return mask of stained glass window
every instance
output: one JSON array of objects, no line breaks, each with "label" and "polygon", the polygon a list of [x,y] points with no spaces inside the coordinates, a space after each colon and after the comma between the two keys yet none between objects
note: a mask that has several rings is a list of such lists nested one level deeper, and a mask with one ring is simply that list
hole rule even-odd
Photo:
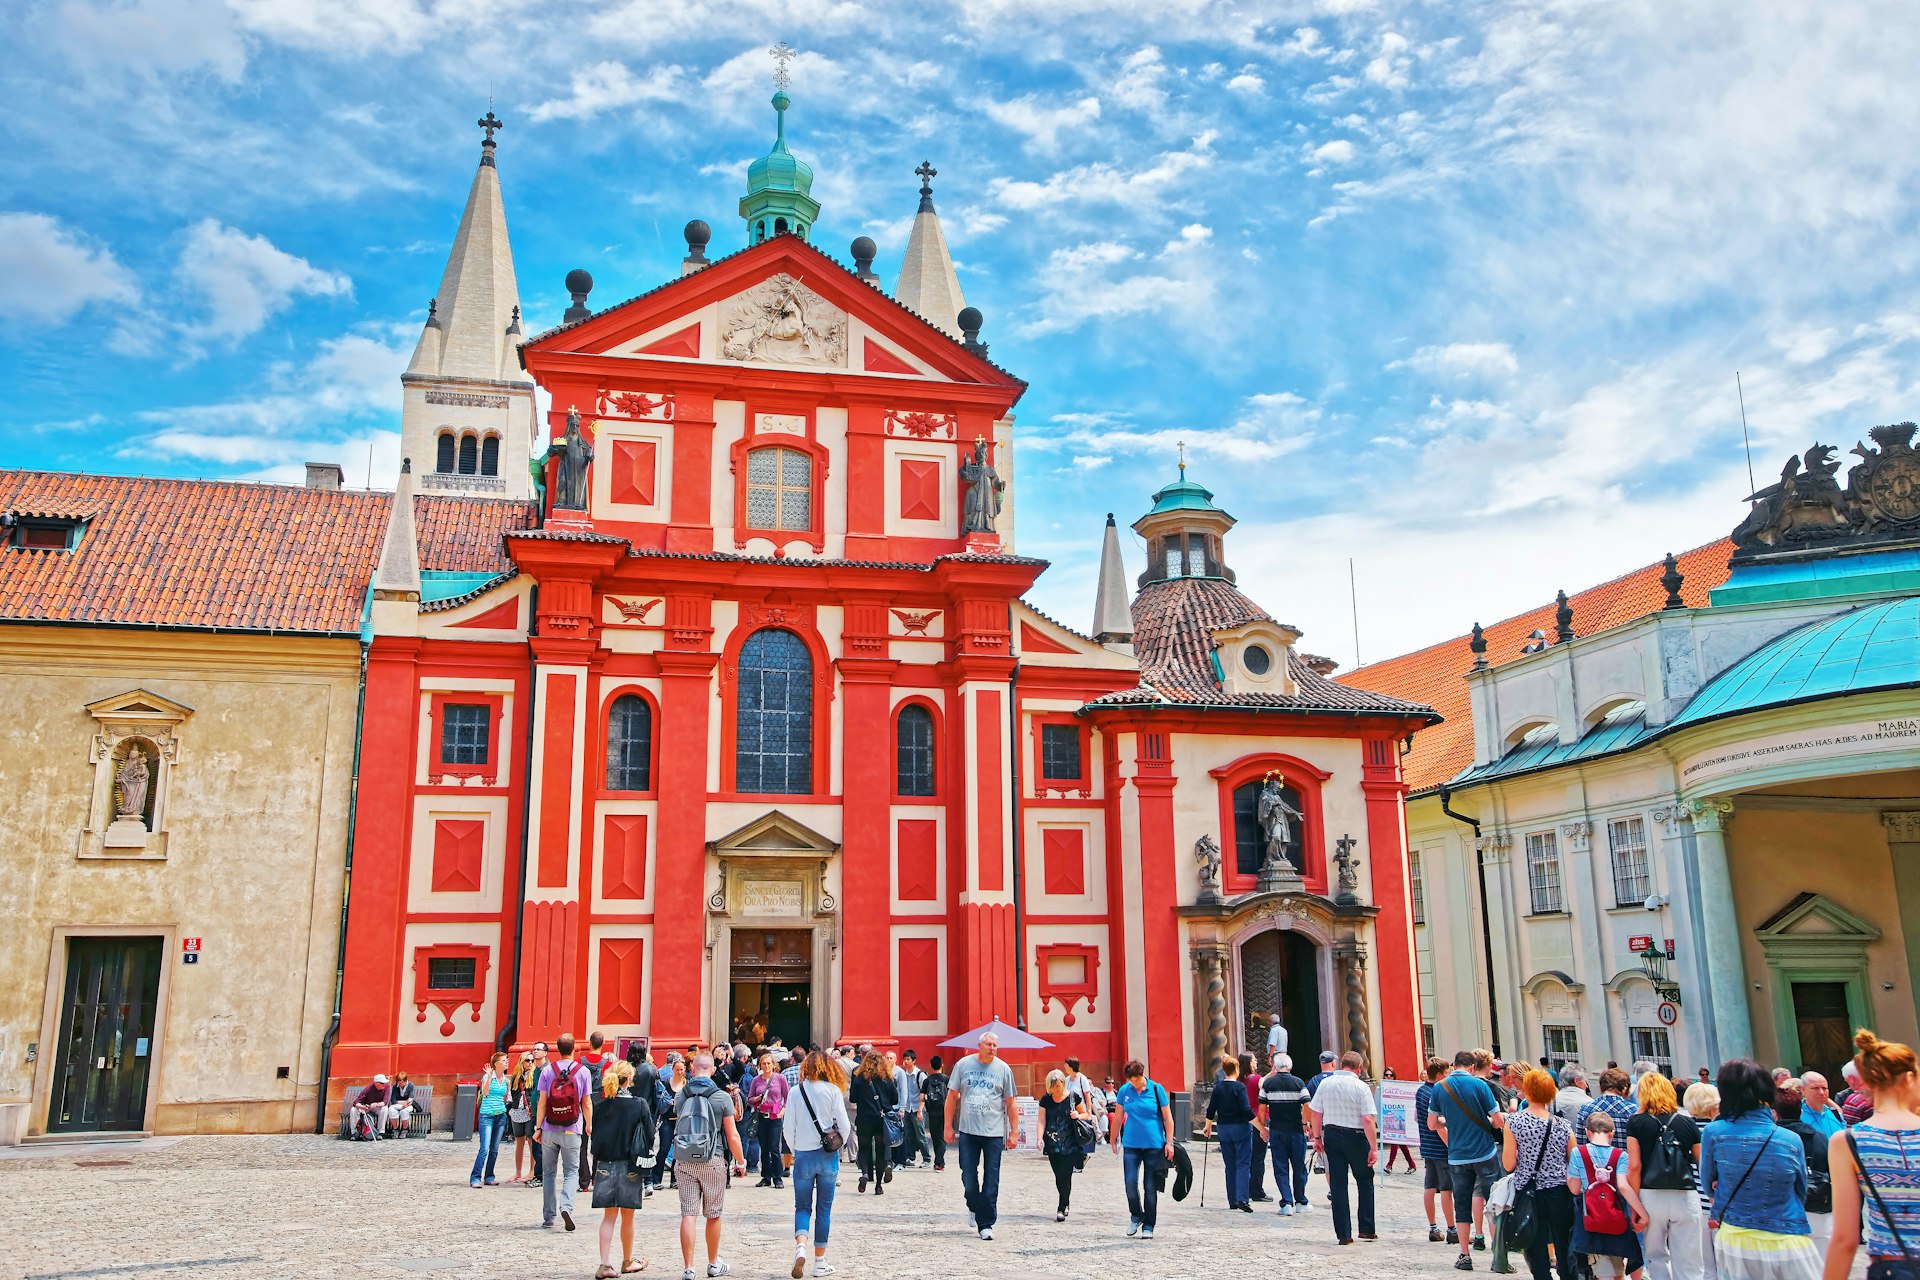
[{"label": "stained glass window", "polygon": [[[1258,875],[1265,861],[1265,840],[1259,824],[1259,800],[1264,784],[1264,779],[1255,779],[1234,789],[1232,800],[1234,833],[1234,869],[1240,875]],[[1286,855],[1296,872],[1304,873],[1303,820],[1290,818],[1291,839],[1286,848]],[[1304,813],[1303,799],[1295,787],[1283,786],[1280,794],[1295,811]]]},{"label": "stained glass window", "polygon": [[650,789],[651,709],[639,695],[625,694],[616,699],[610,708],[607,732],[606,788],[610,790],[643,791]]},{"label": "stained glass window", "polygon": [[742,647],[738,665],[735,788],[742,793],[807,794],[813,790],[812,720],[813,676],[811,656],[804,642],[791,632],[770,628],[751,635]]},{"label": "stained glass window", "polygon": [[747,527],[754,529],[783,530],[809,530],[812,522],[812,492],[811,459],[804,451],[777,447],[750,450],[747,457]]},{"label": "stained glass window", "polygon": [[935,761],[933,716],[925,706],[913,705],[901,710],[897,723],[897,794],[904,796],[931,796],[935,794]]}]

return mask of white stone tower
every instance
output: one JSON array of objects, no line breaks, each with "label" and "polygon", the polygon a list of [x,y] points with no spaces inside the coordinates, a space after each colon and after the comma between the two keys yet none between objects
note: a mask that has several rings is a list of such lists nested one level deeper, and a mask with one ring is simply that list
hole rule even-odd
[{"label": "white stone tower", "polygon": [[957,318],[966,305],[932,198],[931,180],[938,172],[924,160],[915,173],[922,178],[920,201],[903,259],[894,298],[957,340],[963,337]]},{"label": "white stone tower", "polygon": [[491,111],[478,123],[485,132],[481,157],[438,291],[410,363],[403,376],[402,449],[422,493],[528,499],[534,492],[528,464],[540,442],[533,382],[520,367],[515,348],[523,338],[516,282],[495,159],[494,132],[503,126]]}]

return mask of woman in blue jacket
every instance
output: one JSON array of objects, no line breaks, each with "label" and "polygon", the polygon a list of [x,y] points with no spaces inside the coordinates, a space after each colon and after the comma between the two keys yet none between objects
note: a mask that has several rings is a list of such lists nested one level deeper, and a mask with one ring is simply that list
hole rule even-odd
[{"label": "woman in blue jacket", "polygon": [[1817,1280],[1823,1261],[1812,1239],[1805,1209],[1809,1178],[1801,1140],[1776,1126],[1771,1106],[1775,1088],[1769,1070],[1753,1060],[1738,1059],[1722,1064],[1716,1081],[1721,1097],[1720,1118],[1705,1126],[1701,1142],[1700,1185],[1711,1192],[1710,1222],[1715,1225],[1714,1252],[1720,1280]]}]

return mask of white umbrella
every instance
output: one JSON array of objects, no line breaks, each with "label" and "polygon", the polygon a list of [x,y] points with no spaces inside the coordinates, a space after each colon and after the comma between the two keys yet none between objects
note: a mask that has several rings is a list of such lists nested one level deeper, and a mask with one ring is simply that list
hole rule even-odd
[{"label": "white umbrella", "polygon": [[944,1041],[940,1042],[940,1047],[962,1049],[972,1051],[978,1049],[981,1038],[989,1033],[998,1036],[998,1045],[1001,1050],[1023,1050],[1053,1048],[1053,1044],[994,1018],[987,1023]]}]

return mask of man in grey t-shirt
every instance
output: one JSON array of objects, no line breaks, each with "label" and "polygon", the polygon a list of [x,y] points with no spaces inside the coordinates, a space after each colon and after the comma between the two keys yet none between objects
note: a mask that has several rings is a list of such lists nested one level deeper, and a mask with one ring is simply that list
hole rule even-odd
[{"label": "man in grey t-shirt", "polygon": [[983,1240],[993,1240],[1002,1153],[1015,1145],[1017,1138],[1016,1086],[1011,1068],[997,1057],[998,1037],[989,1032],[981,1037],[976,1053],[960,1060],[952,1071],[945,1125],[947,1141],[956,1145],[967,1206]]}]

